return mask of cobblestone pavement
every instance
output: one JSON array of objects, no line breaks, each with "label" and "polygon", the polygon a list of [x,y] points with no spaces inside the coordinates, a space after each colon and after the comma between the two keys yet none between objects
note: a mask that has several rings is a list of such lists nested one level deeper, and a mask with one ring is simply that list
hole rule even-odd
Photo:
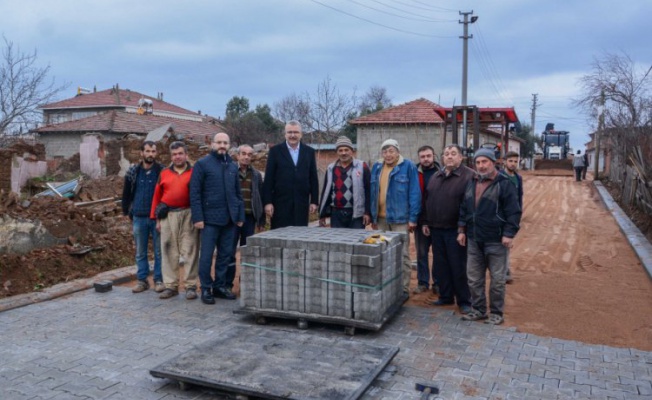
[{"label": "cobblestone pavement", "polygon": [[[199,300],[187,301],[182,296],[161,301],[153,291],[133,295],[128,287],[115,287],[110,293],[99,293],[88,290],[0,313],[0,399],[220,399],[225,397],[201,388],[181,391],[174,382],[149,376],[149,370],[169,359],[238,325],[251,326],[254,318],[231,313],[238,303],[221,300],[214,306],[203,305]],[[405,307],[379,332],[358,331],[354,337],[345,336],[341,327],[312,325],[306,332],[297,330],[297,334],[311,334],[401,347],[400,352],[364,395],[363,399],[418,399],[421,395],[414,389],[417,382],[434,382],[440,386],[440,394],[430,399],[568,399],[625,399],[652,398],[652,353],[626,348],[616,348],[541,337],[474,322],[464,322],[450,311]],[[275,320],[267,329],[295,327],[295,322]]]}]

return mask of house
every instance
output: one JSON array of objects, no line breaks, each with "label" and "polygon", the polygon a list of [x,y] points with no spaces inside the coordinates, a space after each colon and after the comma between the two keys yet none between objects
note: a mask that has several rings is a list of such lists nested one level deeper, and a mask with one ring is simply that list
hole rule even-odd
[{"label": "house", "polygon": [[191,111],[163,101],[163,93],[158,93],[156,98],[128,89],[121,89],[116,85],[110,89],[90,92],[84,89],[78,88],[77,95],[69,99],[47,104],[39,107],[43,112],[43,125],[52,125],[88,117],[109,111],[121,111],[171,117],[178,119],[201,121],[202,117],[200,113]]},{"label": "house", "polygon": [[79,152],[83,136],[89,134],[100,135],[103,142],[122,138],[132,134],[146,138],[149,134],[161,136],[167,133],[204,143],[217,133],[226,131],[224,127],[216,120],[162,101],[162,93],[155,99],[151,99],[145,95],[131,90],[121,90],[117,86],[108,90],[91,93],[81,93],[70,99],[42,106],[45,125],[29,131],[36,134],[39,142],[45,146],[47,160],[60,160],[69,158]]},{"label": "house", "polygon": [[436,154],[441,154],[443,147],[444,124],[442,118],[433,111],[438,105],[424,98],[420,98],[401,105],[391,107],[355,119],[348,122],[357,127],[357,143],[358,149],[356,157],[371,164],[381,157],[381,146],[384,141],[391,138],[398,141],[401,155],[418,163],[417,150],[424,145],[431,145],[435,150]]},{"label": "house", "polygon": [[[460,112],[455,119],[451,116],[458,111],[458,107],[446,108],[423,98],[397,106],[388,108],[350,121],[357,129],[358,158],[371,163],[380,157],[380,147],[383,141],[390,138],[396,139],[400,146],[402,155],[418,163],[417,150],[424,145],[431,145],[437,155],[441,154],[445,145],[462,142],[454,132],[461,129],[462,121]],[[520,153],[520,147],[525,141],[510,134],[510,128],[518,123],[518,118],[513,108],[488,108],[468,107],[477,110],[476,116],[478,124],[478,147],[488,144],[501,144],[504,152],[512,150]],[[474,141],[474,124],[473,113],[469,112],[467,117],[468,147],[472,148]]]}]

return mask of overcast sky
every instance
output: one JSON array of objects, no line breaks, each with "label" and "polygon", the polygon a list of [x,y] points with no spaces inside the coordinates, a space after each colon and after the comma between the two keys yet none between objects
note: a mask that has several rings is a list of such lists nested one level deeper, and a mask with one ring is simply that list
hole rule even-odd
[{"label": "overcast sky", "polygon": [[316,92],[317,85],[328,76],[341,92],[362,94],[371,86],[385,87],[394,105],[423,97],[447,107],[461,103],[463,25],[458,11],[471,11],[480,18],[469,27],[468,103],[484,107],[514,107],[522,123],[531,124],[532,93],[539,94],[535,132],[540,133],[547,122],[554,122],[556,129],[571,131],[571,146],[582,149],[595,125],[571,105],[579,93],[578,78],[590,72],[594,59],[606,53],[624,52],[646,69],[651,65],[652,1],[568,0],[564,1],[504,0],[465,1],[451,0],[195,0],[176,1],[70,0],[0,0],[0,32],[24,52],[38,51],[39,65],[51,65],[51,75],[59,83],[71,84],[61,98],[73,97],[78,86],[103,90],[116,85],[153,96],[163,91],[165,100],[185,108],[216,116],[224,116],[227,101],[235,95],[248,97],[251,108],[263,103],[272,104],[292,93]]}]

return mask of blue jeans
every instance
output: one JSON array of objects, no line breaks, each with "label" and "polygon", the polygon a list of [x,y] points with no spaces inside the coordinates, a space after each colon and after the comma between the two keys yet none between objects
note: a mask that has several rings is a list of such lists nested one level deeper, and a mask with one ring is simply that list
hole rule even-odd
[{"label": "blue jeans", "polygon": [[439,285],[440,300],[447,302],[455,300],[458,306],[466,306],[470,305],[470,293],[468,285],[466,265],[467,261],[467,248],[460,246],[457,242],[457,228],[447,229],[440,229],[430,228],[430,237],[433,248],[433,265],[438,267],[432,271]]},{"label": "blue jeans", "polygon": [[[234,224],[230,221],[228,225],[222,226],[207,224],[201,231],[200,238],[201,244],[199,262],[199,277],[202,290],[210,290],[214,288],[228,288],[227,279],[228,266],[234,254]],[[215,280],[211,275],[211,269],[214,251],[216,247],[218,252],[215,263]]]},{"label": "blue jeans", "polygon": [[[428,288],[430,287],[431,277],[432,276],[433,285],[438,284],[438,283],[435,273],[435,263],[433,258],[432,273],[429,264],[429,253],[432,246],[431,238],[424,236],[422,230],[422,225],[418,225],[414,232],[415,244],[417,256],[417,275],[418,285]],[[433,248],[433,257],[435,253]]]},{"label": "blue jeans", "polygon": [[363,217],[353,218],[353,209],[345,209],[331,208],[330,224],[331,228],[341,228],[360,229],[364,229],[363,221]]},{"label": "blue jeans", "polygon": [[490,275],[490,287],[489,291],[490,309],[491,314],[503,315],[505,295],[505,283],[507,248],[503,246],[501,242],[491,243],[476,242],[467,238],[467,246],[468,252],[467,269],[468,283],[472,299],[472,304],[473,308],[485,314],[487,310],[486,287],[485,289],[486,272],[488,268]]},{"label": "blue jeans", "polygon": [[233,229],[234,235],[232,256],[227,267],[226,280],[226,287],[232,288],[236,272],[236,251],[239,243],[241,247],[246,245],[246,241],[247,237],[251,236],[255,233],[256,221],[252,214],[246,214],[242,228],[235,225]]},{"label": "blue jeans", "polygon": [[159,232],[156,229],[156,221],[146,217],[140,217],[134,216],[132,226],[134,239],[136,246],[136,251],[137,279],[142,281],[146,280],[149,275],[148,246],[149,237],[152,237],[154,252],[154,282],[163,282],[161,267],[161,252]]}]

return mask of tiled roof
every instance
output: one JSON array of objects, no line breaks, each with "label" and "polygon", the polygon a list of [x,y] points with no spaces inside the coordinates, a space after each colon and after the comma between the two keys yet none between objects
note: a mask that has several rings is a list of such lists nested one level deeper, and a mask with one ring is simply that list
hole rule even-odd
[{"label": "tiled roof", "polygon": [[129,107],[138,108],[138,101],[142,98],[150,99],[153,104],[153,109],[172,113],[198,115],[197,112],[193,112],[150,96],[145,95],[138,92],[127,89],[117,89],[114,88],[92,93],[80,94],[68,99],[44,105],[39,108],[44,110],[61,109],[94,108],[100,108],[104,107],[108,108],[125,107]]},{"label": "tiled roof", "polygon": [[195,136],[211,136],[225,131],[224,127],[219,124],[214,123],[194,121],[162,116],[150,115],[140,115],[133,113],[115,110],[85,118],[52,125],[47,125],[30,131],[45,134],[59,132],[76,132],[83,133],[90,132],[128,134],[132,133],[146,135],[150,132],[169,123],[176,134]]},{"label": "tiled roof", "polygon": [[443,123],[442,119],[434,112],[434,107],[440,107],[439,105],[423,98],[422,98],[396,106],[387,108],[371,114],[360,117],[349,122],[354,125],[371,124],[421,124],[425,123],[432,124],[439,124]]}]

